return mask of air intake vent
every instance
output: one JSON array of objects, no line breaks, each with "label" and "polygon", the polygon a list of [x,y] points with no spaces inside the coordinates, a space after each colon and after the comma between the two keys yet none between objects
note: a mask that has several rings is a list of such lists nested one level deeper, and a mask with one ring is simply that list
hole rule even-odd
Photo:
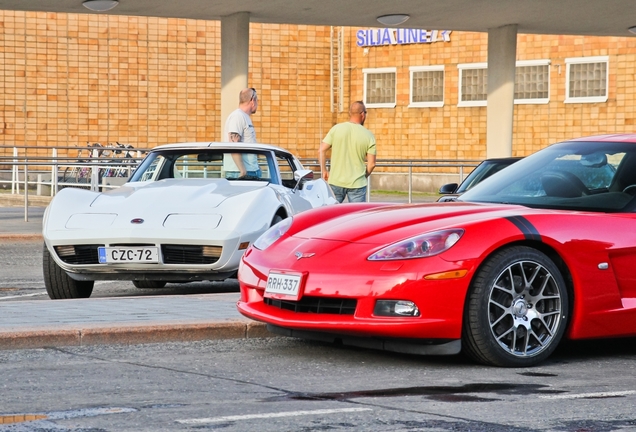
[{"label": "air intake vent", "polygon": [[211,246],[191,245],[162,245],[161,247],[164,264],[195,264],[208,265],[217,262],[220,256],[220,247],[218,250],[210,251]]},{"label": "air intake vent", "polygon": [[307,296],[298,301],[291,301],[267,298],[264,299],[265,304],[285,310],[289,310],[300,313],[314,313],[329,314],[350,315],[354,314],[357,303],[356,299],[313,297]]}]

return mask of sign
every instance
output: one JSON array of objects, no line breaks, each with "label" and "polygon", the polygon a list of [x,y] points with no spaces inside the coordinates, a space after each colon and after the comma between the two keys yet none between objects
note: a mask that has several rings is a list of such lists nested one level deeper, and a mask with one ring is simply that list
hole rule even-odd
[{"label": "sign", "polygon": [[450,42],[450,30],[441,30],[401,29],[403,28],[396,29],[385,28],[381,29],[362,29],[358,30],[356,36],[357,42],[357,46],[361,47],[391,45],[414,44],[440,42]]}]

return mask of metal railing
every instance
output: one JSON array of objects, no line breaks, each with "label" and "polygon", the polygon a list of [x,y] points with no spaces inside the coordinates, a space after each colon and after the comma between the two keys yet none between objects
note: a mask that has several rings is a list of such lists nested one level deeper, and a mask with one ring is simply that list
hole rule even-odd
[{"label": "metal railing", "polygon": [[[133,149],[139,156],[132,159],[118,160],[108,157],[101,157],[97,151],[86,161],[79,161],[77,157],[58,156],[59,148],[8,147],[0,145],[0,150],[10,150],[11,156],[0,156],[0,185],[11,184],[11,194],[21,195],[24,191],[25,218],[28,218],[29,189],[34,190],[37,195],[42,195],[43,190],[48,189],[48,193],[52,198],[62,187],[78,187],[96,191],[119,187],[131,174],[133,170],[142,158],[141,154],[149,150],[143,149]],[[474,168],[480,161],[474,160],[447,160],[425,159],[414,160],[394,159],[385,159],[376,161],[376,170],[372,176],[390,173],[406,175],[408,202],[412,203],[413,193],[413,180],[415,175],[430,175],[434,172],[458,176],[458,184],[464,179],[466,169]],[[315,173],[321,172],[318,159],[305,158],[300,161],[306,168],[314,168]],[[109,184],[104,179],[119,178],[104,173],[123,173],[120,181]],[[51,156],[39,156],[33,153],[44,150],[51,152]],[[71,169],[83,174],[75,177],[67,175]],[[77,151],[79,147],[63,147],[67,150]],[[372,182],[370,180],[367,194],[370,194]],[[110,147],[100,147],[100,151]]]}]

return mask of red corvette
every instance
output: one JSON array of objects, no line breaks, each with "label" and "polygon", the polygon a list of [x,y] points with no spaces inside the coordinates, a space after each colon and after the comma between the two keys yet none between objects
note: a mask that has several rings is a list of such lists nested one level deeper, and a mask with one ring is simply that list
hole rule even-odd
[{"label": "red corvette", "polygon": [[564,337],[572,339],[636,336],[636,135],[609,135],[577,139],[554,144],[498,172],[461,196],[457,202],[404,205],[373,203],[341,205],[315,209],[284,220],[262,235],[244,255],[239,270],[241,293],[238,309],[245,316],[267,323],[271,331],[289,336],[311,338],[401,352],[428,354],[456,354],[462,352],[480,363],[509,367],[528,367],[547,359]]}]

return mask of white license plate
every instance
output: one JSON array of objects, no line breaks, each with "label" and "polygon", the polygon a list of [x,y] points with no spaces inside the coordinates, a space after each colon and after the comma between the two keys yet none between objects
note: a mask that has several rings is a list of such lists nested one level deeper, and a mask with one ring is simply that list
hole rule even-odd
[{"label": "white license plate", "polygon": [[268,276],[265,292],[265,296],[277,298],[282,297],[296,300],[299,298],[302,276],[298,274],[294,274],[274,272],[270,272]]},{"label": "white license plate", "polygon": [[99,263],[111,264],[116,263],[158,263],[158,247],[142,247],[98,247],[98,253]]}]

